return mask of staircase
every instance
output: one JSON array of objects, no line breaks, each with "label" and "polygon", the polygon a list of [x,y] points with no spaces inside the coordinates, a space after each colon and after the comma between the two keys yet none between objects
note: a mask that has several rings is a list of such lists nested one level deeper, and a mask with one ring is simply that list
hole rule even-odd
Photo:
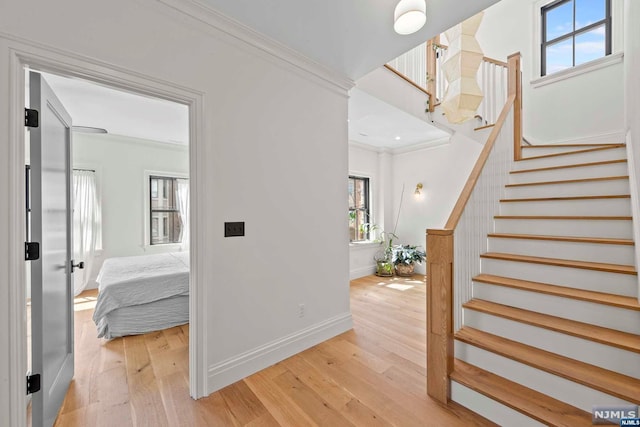
[{"label": "staircase", "polygon": [[488,235],[488,251],[480,256],[481,273],[473,278],[473,299],[464,304],[464,325],[455,334],[455,358],[451,389],[452,399],[502,426],[546,425],[571,426],[592,425],[591,411],[594,405],[640,404],[640,305],[637,298],[638,287],[625,145],[617,144],[602,145],[562,145],[523,147],[523,159],[515,163],[495,220],[495,231]]}]

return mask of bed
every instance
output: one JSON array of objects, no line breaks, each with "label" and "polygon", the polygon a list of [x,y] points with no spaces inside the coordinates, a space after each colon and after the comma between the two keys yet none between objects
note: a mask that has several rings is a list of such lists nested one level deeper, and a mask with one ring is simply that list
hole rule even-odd
[{"label": "bed", "polygon": [[99,286],[99,292],[93,318],[98,330],[98,336],[109,339],[129,335],[143,334],[188,323],[189,319],[189,252],[176,252],[152,255],[110,258],[105,260],[96,280]]}]

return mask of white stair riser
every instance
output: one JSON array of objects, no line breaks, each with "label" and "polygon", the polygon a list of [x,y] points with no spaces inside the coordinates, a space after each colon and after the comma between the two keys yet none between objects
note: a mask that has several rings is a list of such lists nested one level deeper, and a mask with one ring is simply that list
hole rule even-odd
[{"label": "white stair riser", "polygon": [[545,425],[490,398],[467,387],[452,380],[451,385],[451,400],[467,408],[489,420],[501,426],[536,427],[544,427]]},{"label": "white stair riser", "polygon": [[635,261],[635,247],[631,245],[605,244],[595,243],[540,240],[490,237],[488,247],[490,252],[495,252],[563,259],[569,257],[574,260],[618,264],[633,265]]},{"label": "white stair riser", "polygon": [[495,219],[495,231],[499,233],[530,234],[587,237],[624,238],[629,239],[633,238],[632,220],[581,220],[527,219]]},{"label": "white stair riser", "polygon": [[637,275],[632,275],[600,271],[556,266],[523,262],[481,258],[481,272],[488,274],[544,283],[551,281],[556,285],[588,290],[603,292],[626,296],[637,296]]},{"label": "white stair riser", "polygon": [[537,171],[518,173],[511,173],[509,177],[509,184],[536,182],[560,180],[565,179],[579,179],[594,178],[612,176],[620,176],[629,175],[626,161],[621,163],[616,163],[600,165],[576,167],[559,169]]},{"label": "white stair riser", "polygon": [[533,185],[510,187],[505,187],[505,198],[529,198],[552,197],[588,196],[599,195],[611,195],[630,194],[629,183],[628,178],[603,181],[594,181],[567,183],[538,185]]},{"label": "white stair riser", "polygon": [[[535,147],[537,146],[523,146],[522,153],[523,157],[531,157],[552,154],[571,152],[579,150],[599,148],[595,146],[590,146],[586,145],[582,147],[578,147],[574,146],[573,147],[557,145],[558,146]],[[614,145],[616,143],[611,143]]]},{"label": "white stair riser", "polygon": [[490,372],[562,401],[586,411],[591,412],[593,405],[627,405],[631,403],[618,398],[535,368],[456,340],[455,345],[455,354],[457,358]]},{"label": "white stair riser", "polygon": [[539,327],[472,310],[464,309],[464,325],[489,333],[570,358],[594,365],[632,377],[640,378],[640,354],[604,344]]},{"label": "white stair riser", "polygon": [[514,162],[513,170],[520,170],[540,168],[593,162],[622,159],[626,158],[626,147],[620,147],[618,148],[593,151],[549,157],[535,159],[523,160]]},{"label": "white stair riser", "polygon": [[570,215],[597,216],[631,216],[631,207],[629,198],[615,198],[613,199],[589,199],[567,200],[536,201],[520,202],[504,202],[500,203],[500,215],[553,215],[557,216]]},{"label": "white stair riser", "polygon": [[473,283],[473,296],[480,299],[553,316],[559,317],[640,335],[640,311],[631,310],[585,301],[517,289],[478,282]]}]

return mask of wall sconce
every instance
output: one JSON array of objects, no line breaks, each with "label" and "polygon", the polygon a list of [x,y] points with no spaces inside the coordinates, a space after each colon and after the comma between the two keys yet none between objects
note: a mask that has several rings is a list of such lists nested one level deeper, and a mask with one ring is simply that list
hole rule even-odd
[{"label": "wall sconce", "polygon": [[414,33],[422,28],[426,21],[426,5],[425,0],[400,0],[395,9],[394,14],[394,30],[401,35],[406,35]]},{"label": "wall sconce", "polygon": [[422,194],[423,185],[422,183],[418,183],[416,186],[414,193],[414,195],[416,198],[420,198]]}]

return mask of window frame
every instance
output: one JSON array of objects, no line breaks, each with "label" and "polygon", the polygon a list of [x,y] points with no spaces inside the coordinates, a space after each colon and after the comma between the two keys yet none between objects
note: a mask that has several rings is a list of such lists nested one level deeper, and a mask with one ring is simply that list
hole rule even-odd
[{"label": "window frame", "polygon": [[[364,181],[364,208],[353,208],[349,207],[349,215],[352,211],[356,212],[360,211],[364,211],[367,222],[365,223],[370,223],[371,213],[371,181],[370,177],[350,174],[349,177],[349,181],[354,180],[354,189],[356,185],[355,182],[358,181]],[[352,240],[350,235],[350,243],[354,243],[365,242],[370,241],[370,230],[366,230],[365,234],[364,239],[358,240]],[[356,216],[356,231],[359,227],[357,220],[357,213]]]},{"label": "window frame", "polygon": [[[153,180],[170,180],[175,181],[175,186],[177,186],[177,181],[181,179],[189,179],[184,177],[164,175],[150,173],[147,178],[148,188],[148,204],[149,220],[147,232],[149,236],[146,243],[150,246],[173,245],[177,245],[181,244],[181,238],[177,241],[173,242],[153,243],[154,236],[153,233],[153,214],[158,212],[163,213],[176,213],[180,216],[180,212],[177,206],[173,209],[163,209],[153,208]],[[164,228],[168,228],[167,218],[163,218],[163,221],[158,220],[158,228],[162,222]],[[162,194],[168,197],[167,186],[163,186]],[[160,195],[156,185],[156,197]]]},{"label": "window frame", "polygon": [[[607,57],[611,55],[613,50],[612,17],[612,0],[605,0],[605,18],[590,24],[577,30],[575,29],[576,11],[576,0],[556,0],[540,7],[540,71],[540,77],[545,77],[556,73],[547,73],[546,67],[547,61],[546,48],[551,45],[567,40],[572,40],[572,65],[569,69],[575,68],[575,37],[588,32],[600,26],[605,25],[605,55],[595,60]],[[572,19],[572,30],[551,40],[547,40],[547,13],[569,2],[573,2]],[[593,60],[584,64],[594,61]]]}]

